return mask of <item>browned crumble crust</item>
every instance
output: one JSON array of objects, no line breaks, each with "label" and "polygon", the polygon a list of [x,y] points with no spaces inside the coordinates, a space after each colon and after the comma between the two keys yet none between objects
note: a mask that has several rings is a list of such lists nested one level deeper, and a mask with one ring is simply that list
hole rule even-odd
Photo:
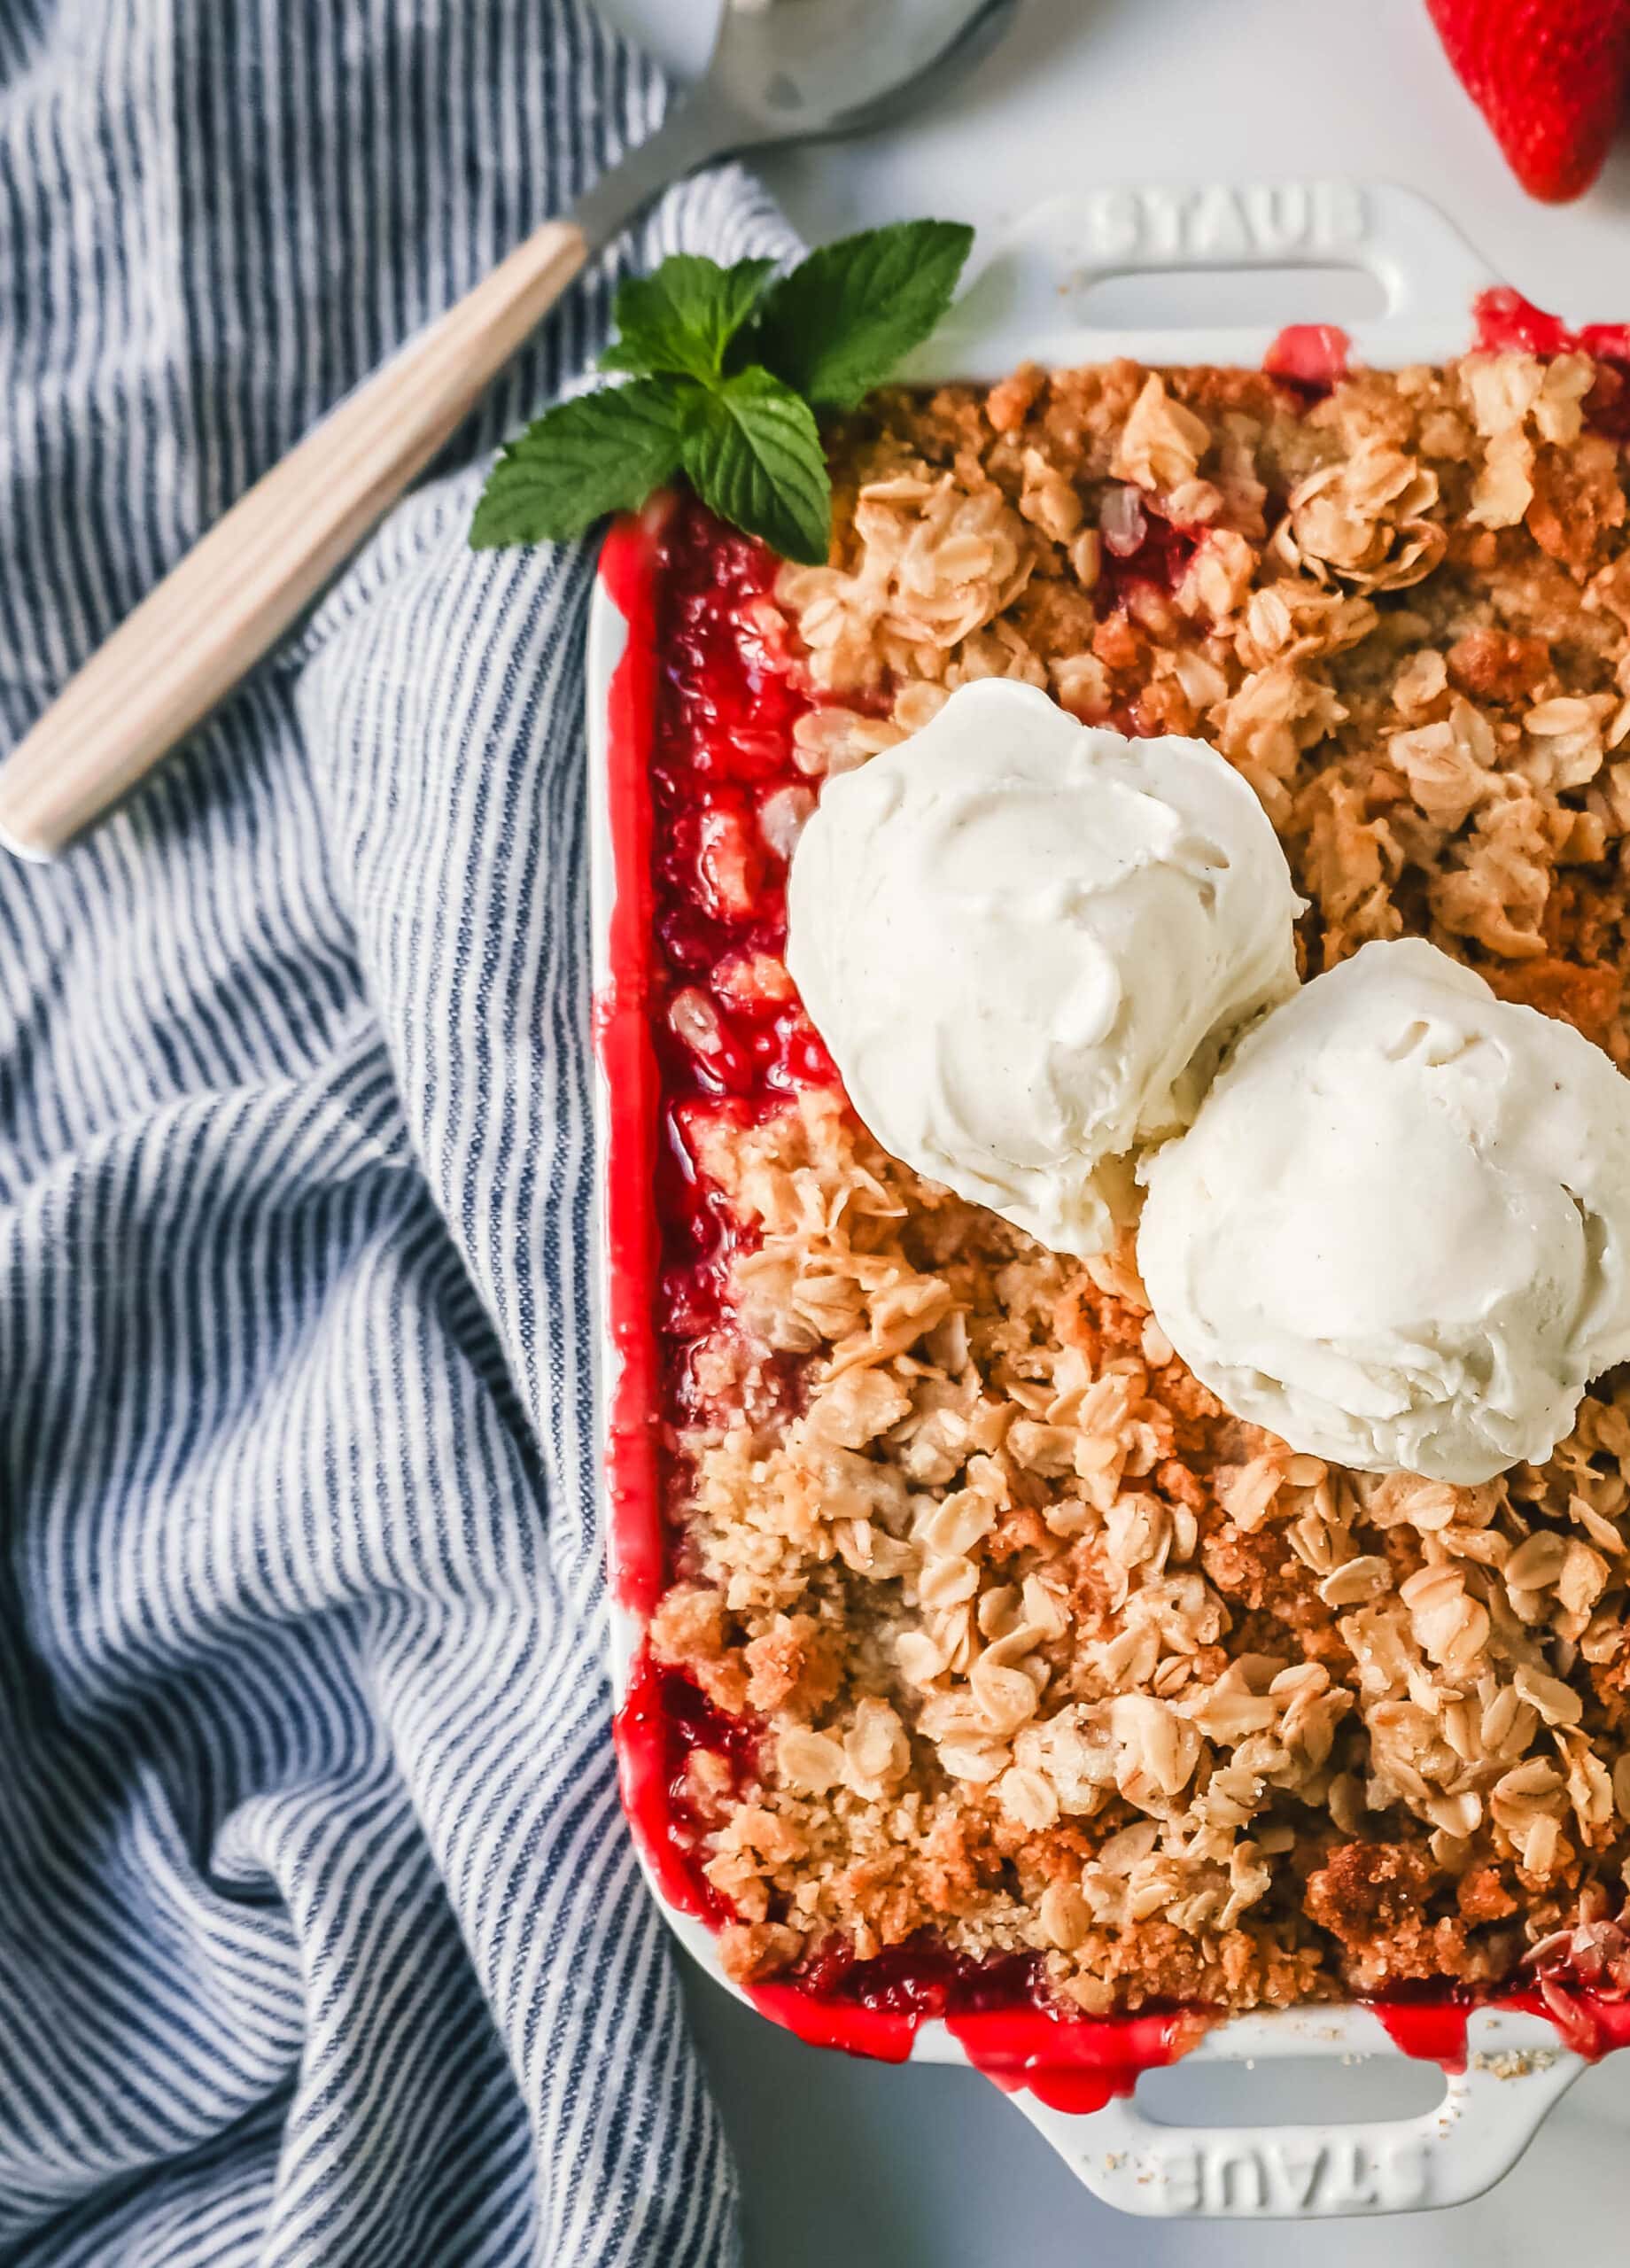
[{"label": "browned crumble crust", "polygon": [[[1601,1380],[1553,1461],[1476,1489],[1331,1469],[1230,1418],[1171,1355],[1125,1252],[1086,1265],[1053,1255],[884,1157],[836,1098],[814,1095],[751,1130],[698,1114],[696,1150],[748,1232],[727,1324],[691,1358],[703,1422],[684,1439],[683,1566],[650,1635],[724,1710],[767,1722],[763,1782],[738,1793],[717,1759],[693,1756],[690,1791],[713,1884],[740,1914],[722,1948],[739,1975],[781,1970],[832,1939],[865,1958],[927,1928],[960,1953],[1035,1953],[1057,1992],[1092,2013],[1170,1998],[1246,2008],[1432,1980],[1494,1983],[1547,1934],[1624,1903],[1630,1759],[1623,1751],[1630,1380]],[[857,763],[924,722],[955,685],[991,673],[1036,683],[1083,718],[1211,741],[1257,788],[1312,908],[1302,927],[1309,974],[1375,937],[1425,934],[1512,998],[1568,1018],[1630,1068],[1623,985],[1630,804],[1630,576],[1624,458],[1581,415],[1615,379],[1586,357],[1504,354],[1393,375],[1359,373],[1313,406],[1258,373],[1109,368],[875,399],[833,445],[839,509],[832,566],[783,571],[778,594],[823,703],[796,734],[811,776]],[[1170,564],[1171,582],[1126,578],[1126,554]]]}]

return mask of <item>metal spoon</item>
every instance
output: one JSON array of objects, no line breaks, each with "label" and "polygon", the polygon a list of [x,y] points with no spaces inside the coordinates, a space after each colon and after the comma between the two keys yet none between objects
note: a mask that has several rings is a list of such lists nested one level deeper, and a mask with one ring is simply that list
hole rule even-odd
[{"label": "metal spoon", "polygon": [[448,312],[353,392],[223,517],[89,659],[0,767],[0,843],[22,857],[47,860],[116,801],[234,687],[318,593],[461,423],[484,389],[594,254],[663,188],[707,161],[768,144],[867,130],[985,52],[1012,19],[1018,0],[727,0],[707,74],[653,136],[591,188],[570,218],[547,223]]},{"label": "metal spoon", "polygon": [[691,93],[671,110],[662,128],[587,192],[572,216],[595,246],[602,245],[668,183],[708,161],[780,143],[842,136],[869,131],[931,97],[992,48],[1013,19],[1019,0],[726,0],[710,66]]}]

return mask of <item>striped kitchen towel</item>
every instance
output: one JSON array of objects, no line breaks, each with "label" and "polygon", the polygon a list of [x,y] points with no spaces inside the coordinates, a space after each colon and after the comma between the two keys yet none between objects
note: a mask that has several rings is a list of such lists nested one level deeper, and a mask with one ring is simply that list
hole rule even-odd
[{"label": "striped kitchen towel", "polygon": [[[459,2268],[728,2262],[737,2251],[729,2163],[683,2026],[673,1963],[619,1821],[609,1745],[586,1336],[589,1131],[581,637],[591,562],[583,549],[470,554],[464,538],[485,451],[590,361],[606,330],[612,266],[582,283],[443,462],[280,651],[130,805],[54,869],[0,869],[0,2261],[115,2268]],[[575,0],[0,0],[0,750],[196,535],[342,391],[655,122],[660,88]],[[675,192],[620,259],[780,248],[780,227],[741,174],[724,171]]]}]

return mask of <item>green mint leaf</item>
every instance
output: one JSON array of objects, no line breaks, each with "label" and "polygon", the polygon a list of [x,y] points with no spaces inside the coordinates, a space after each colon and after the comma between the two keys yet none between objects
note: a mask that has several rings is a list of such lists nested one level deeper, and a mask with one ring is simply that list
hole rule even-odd
[{"label": "green mint leaf", "polygon": [[635,509],[680,470],[685,424],[698,388],[684,381],[664,377],[640,380],[563,402],[547,412],[504,448],[492,470],[472,521],[469,540],[474,548],[577,538],[607,513]]},{"label": "green mint leaf", "polygon": [[930,335],[949,308],[974,233],[964,224],[921,220],[876,228],[819,248],[766,292],[741,348],[815,406],[848,408],[887,376],[904,355]]},{"label": "green mint leaf", "polygon": [[619,338],[600,358],[602,370],[687,376],[706,382],[719,376],[726,347],[749,314],[775,264],[770,260],[747,260],[726,268],[702,256],[671,255],[648,277],[630,277],[619,289],[614,308]]},{"label": "green mint leaf", "polygon": [[474,547],[573,538],[610,511],[636,508],[681,470],[713,511],[794,561],[820,563],[830,545],[831,490],[814,411],[851,407],[932,330],[949,307],[974,237],[964,225],[925,220],[869,230],[819,249],[778,282],[771,260],[747,260],[727,268],[704,258],[679,254],[622,286],[615,307],[620,335],[602,358],[602,369],[632,375],[633,383],[557,406],[501,453],[477,507],[470,535]]},{"label": "green mint leaf", "polygon": [[832,524],[830,481],[818,429],[809,405],[763,368],[753,366],[736,373],[689,404],[683,447],[682,466],[702,501],[734,525],[762,539],[785,558],[811,564],[826,562]]}]

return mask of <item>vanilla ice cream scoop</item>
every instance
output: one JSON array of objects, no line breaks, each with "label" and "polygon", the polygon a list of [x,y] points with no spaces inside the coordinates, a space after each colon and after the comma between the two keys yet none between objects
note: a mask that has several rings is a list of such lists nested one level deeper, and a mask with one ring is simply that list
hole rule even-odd
[{"label": "vanilla ice cream scoop", "polygon": [[883,1146],[926,1176],[999,1213],[1054,1249],[1088,1256],[1113,1240],[1115,1188],[1130,1189],[1127,1153],[1191,1118],[1228,1037],[1297,984],[1292,923],[1300,907],[1281,848],[1252,789],[1205,744],[1178,737],[1137,740],[1079,724],[1037,689],[992,679],[960,687],[922,732],[827,784],[795,852],[788,889],[788,967],[862,1118]]},{"label": "vanilla ice cream scoop", "polygon": [[1486,1480],[1520,1459],[1542,1460],[1571,1429],[1587,1381],[1630,1355],[1630,1080],[1570,1025],[1497,998],[1478,975],[1421,940],[1375,944],[1306,987],[1246,1037],[1219,1076],[1188,1133],[1146,1161],[1138,1260],[1155,1315],[1180,1355],[1233,1411],[1281,1435],[1292,1447],[1370,1472],[1400,1468],[1465,1486]]}]

